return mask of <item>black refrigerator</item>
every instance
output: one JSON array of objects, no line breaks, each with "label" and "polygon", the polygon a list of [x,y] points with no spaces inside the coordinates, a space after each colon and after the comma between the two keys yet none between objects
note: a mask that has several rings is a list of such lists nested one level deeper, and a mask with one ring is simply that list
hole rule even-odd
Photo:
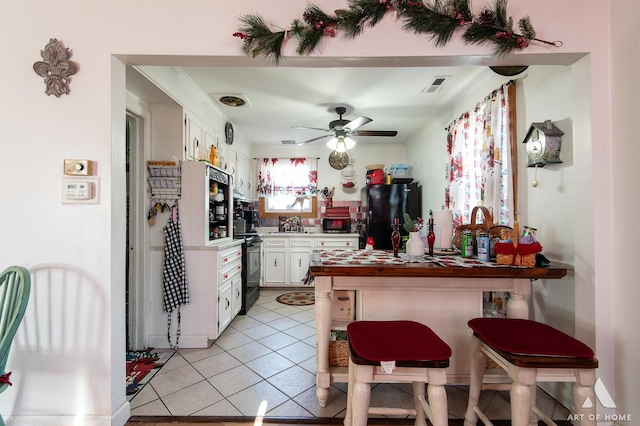
[{"label": "black refrigerator", "polygon": [[403,183],[367,185],[362,190],[362,207],[365,214],[365,228],[363,237],[373,237],[375,249],[392,250],[391,233],[394,218],[399,218],[401,235],[409,235],[402,225],[404,221],[404,213],[408,213],[413,220],[422,215],[421,196],[422,188],[417,182]]}]

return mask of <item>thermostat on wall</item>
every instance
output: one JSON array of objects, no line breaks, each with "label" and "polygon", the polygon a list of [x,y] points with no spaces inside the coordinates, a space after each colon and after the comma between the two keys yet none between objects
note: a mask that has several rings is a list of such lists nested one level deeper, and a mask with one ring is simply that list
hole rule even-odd
[{"label": "thermostat on wall", "polygon": [[69,203],[86,204],[97,203],[97,178],[93,177],[85,177],[81,178],[63,178],[62,193],[62,203]]}]

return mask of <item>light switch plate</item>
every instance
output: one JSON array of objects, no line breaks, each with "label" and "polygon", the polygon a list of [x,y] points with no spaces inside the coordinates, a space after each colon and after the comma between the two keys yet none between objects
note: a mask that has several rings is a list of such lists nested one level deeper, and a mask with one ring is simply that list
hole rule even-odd
[{"label": "light switch plate", "polygon": [[65,159],[64,162],[64,175],[81,176],[86,176],[90,175],[90,164],[91,164],[89,160],[85,160]]}]

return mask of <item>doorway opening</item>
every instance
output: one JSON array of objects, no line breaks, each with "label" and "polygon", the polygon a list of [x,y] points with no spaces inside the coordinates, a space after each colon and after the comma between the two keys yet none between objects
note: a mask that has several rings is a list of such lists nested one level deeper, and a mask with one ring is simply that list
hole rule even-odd
[{"label": "doorway opening", "polygon": [[126,218],[125,295],[126,346],[127,350],[138,350],[147,349],[144,340],[144,294],[146,262],[144,215],[144,181],[145,171],[144,167],[145,139],[147,135],[145,128],[146,119],[142,116],[127,110],[125,132],[126,144]]}]

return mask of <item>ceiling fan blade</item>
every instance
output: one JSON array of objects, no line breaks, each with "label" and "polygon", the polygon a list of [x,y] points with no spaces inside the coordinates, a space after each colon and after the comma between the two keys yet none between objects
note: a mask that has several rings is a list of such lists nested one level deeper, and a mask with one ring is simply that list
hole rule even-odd
[{"label": "ceiling fan blade", "polygon": [[388,131],[366,130],[360,130],[362,131],[358,131],[351,133],[355,136],[380,136],[391,137],[396,136],[398,132],[396,131]]},{"label": "ceiling fan blade", "polygon": [[297,146],[303,145],[318,140],[332,136],[331,134],[329,135],[325,135],[318,137],[314,138],[304,141],[296,143]]},{"label": "ceiling fan blade", "polygon": [[313,127],[299,126],[292,126],[292,128],[297,129],[303,129],[318,130],[327,132],[331,131],[329,129]]},{"label": "ceiling fan blade", "polygon": [[343,128],[346,131],[353,131],[362,126],[372,121],[372,119],[364,116],[360,116],[346,124]]}]

